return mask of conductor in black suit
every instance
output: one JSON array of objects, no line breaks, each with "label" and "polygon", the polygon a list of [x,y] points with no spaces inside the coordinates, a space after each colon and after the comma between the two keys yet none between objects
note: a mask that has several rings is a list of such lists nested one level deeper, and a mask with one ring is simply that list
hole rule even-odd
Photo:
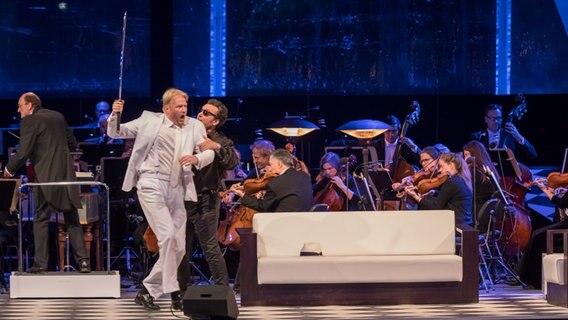
[{"label": "conductor in black suit", "polygon": [[312,192],[311,177],[301,170],[301,164],[291,153],[284,149],[276,149],[270,156],[269,160],[271,172],[278,174],[269,180],[266,186],[266,192],[263,198],[259,199],[250,195],[245,195],[242,190],[235,190],[235,193],[241,197],[241,204],[245,206],[260,212],[289,212],[308,211],[312,205]]},{"label": "conductor in black suit", "polygon": [[[37,182],[41,183],[50,182],[63,182],[76,181],[70,151],[76,149],[76,141],[66,121],[61,113],[51,110],[42,108],[41,100],[36,94],[29,92],[23,94],[18,101],[18,111],[21,115],[20,132],[20,145],[14,157],[10,159],[5,169],[4,176],[11,176],[23,166],[26,160],[30,159],[36,174]],[[91,272],[83,238],[83,230],[80,224],[77,208],[81,207],[79,191],[78,186],[40,186],[35,193],[35,210],[33,227],[35,252],[34,265],[26,272],[33,273],[39,273],[47,271],[48,261],[48,226],[50,217],[53,210],[63,212],[66,227],[75,259],[79,264],[81,273]]]}]

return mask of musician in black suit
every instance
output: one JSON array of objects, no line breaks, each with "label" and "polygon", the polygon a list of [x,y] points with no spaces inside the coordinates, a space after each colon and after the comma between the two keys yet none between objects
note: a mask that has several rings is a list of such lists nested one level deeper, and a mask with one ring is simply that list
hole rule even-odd
[{"label": "musician in black suit", "polygon": [[298,160],[289,152],[283,149],[276,149],[270,156],[269,164],[270,162],[271,171],[278,175],[269,180],[266,186],[266,192],[263,198],[259,199],[250,195],[245,195],[242,190],[234,189],[235,193],[241,197],[241,204],[245,206],[260,212],[287,212],[308,211],[312,205],[312,188],[310,176],[301,170],[301,166]]},{"label": "musician in black suit", "polygon": [[400,156],[407,162],[412,165],[419,166],[420,164],[420,149],[410,138],[406,137],[399,139],[399,133],[401,129],[401,123],[399,119],[393,115],[390,115],[386,117],[385,123],[389,124],[393,128],[386,131],[383,135],[383,139],[380,139],[374,142],[377,154],[378,160],[384,160],[384,165],[387,166],[392,162],[396,147],[400,143],[401,145],[401,151]]},{"label": "musician in black suit", "polygon": [[[4,176],[10,177],[24,165],[28,158],[34,167],[38,183],[76,181],[70,150],[76,150],[76,141],[66,121],[61,113],[51,110],[42,108],[41,100],[36,94],[29,92],[23,94],[18,100],[18,111],[21,115],[20,132],[20,145],[14,157],[10,159],[5,169]],[[80,264],[80,272],[87,273],[91,271],[83,238],[83,230],[80,224],[77,208],[81,208],[78,186],[40,186],[35,193],[35,208],[33,229],[35,250],[34,265],[26,272],[33,273],[40,273],[46,271],[48,266],[48,227],[50,216],[53,211],[63,212],[65,222],[75,259]]]},{"label": "musician in black suit", "polygon": [[[471,134],[471,139],[481,141],[487,149],[504,148],[506,147],[512,150],[518,160],[527,161],[537,159],[537,152],[533,145],[523,136],[520,133],[516,127],[512,122],[507,122],[503,128],[502,125],[503,119],[502,110],[502,106],[497,104],[490,104],[485,109],[485,117],[484,119],[487,126],[486,130],[478,131]],[[508,134],[510,138],[505,138]]]}]

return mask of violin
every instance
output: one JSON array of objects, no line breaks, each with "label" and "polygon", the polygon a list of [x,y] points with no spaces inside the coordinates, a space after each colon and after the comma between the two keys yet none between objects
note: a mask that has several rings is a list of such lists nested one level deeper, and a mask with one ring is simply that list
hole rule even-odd
[{"label": "violin", "polygon": [[[252,227],[252,218],[256,212],[255,210],[239,204],[230,208],[224,220],[220,222],[217,231],[217,241],[235,251],[239,251],[241,245],[240,240],[240,236],[237,232],[237,228],[248,228]],[[231,186],[231,188],[221,193],[222,197],[235,189],[241,188],[246,194],[253,194],[266,189],[267,183],[279,174],[273,173],[268,173],[258,179],[248,179],[243,182],[242,185],[238,184]]]},{"label": "violin", "polygon": [[567,187],[568,185],[568,173],[552,172],[547,176],[546,180],[548,185],[548,186],[555,189],[559,187]]},{"label": "violin", "polygon": [[416,186],[417,189],[420,194],[424,194],[430,191],[431,190],[439,188],[448,180],[450,176],[449,173],[442,173],[435,177],[430,179],[426,178],[421,180]]}]

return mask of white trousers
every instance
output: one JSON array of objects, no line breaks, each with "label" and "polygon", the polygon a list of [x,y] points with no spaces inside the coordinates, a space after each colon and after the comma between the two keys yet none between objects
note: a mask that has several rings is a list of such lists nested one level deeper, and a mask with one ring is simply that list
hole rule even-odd
[{"label": "white trousers", "polygon": [[149,225],[157,236],[159,251],[159,257],[148,276],[144,279],[143,283],[151,296],[157,299],[163,294],[178,291],[179,287],[177,276],[177,270],[185,253],[186,212],[184,206],[182,185],[171,187],[168,181],[153,176],[143,175],[138,179],[137,190],[138,198]]}]

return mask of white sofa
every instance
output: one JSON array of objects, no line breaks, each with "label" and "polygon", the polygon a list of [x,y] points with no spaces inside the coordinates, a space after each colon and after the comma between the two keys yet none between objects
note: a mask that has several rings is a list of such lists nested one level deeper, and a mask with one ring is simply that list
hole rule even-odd
[{"label": "white sofa", "polygon": [[[478,262],[477,231],[467,225],[456,229],[452,211],[382,211],[378,212],[307,212],[285,213],[258,213],[254,216],[252,229],[241,229],[241,304],[245,306],[256,305],[395,304],[404,303],[469,303],[478,301]],[[304,244],[316,242],[321,246],[322,256],[299,256]],[[461,245],[463,254],[456,254],[456,230],[461,234]]]},{"label": "white sofa", "polygon": [[[568,269],[566,263],[568,259],[568,230],[561,229],[557,230],[547,230],[547,254],[543,257],[542,266],[544,278],[544,282],[546,285],[546,298],[548,303],[567,308],[568,306],[568,282],[567,284]],[[563,241],[563,252],[558,253],[554,251],[553,241],[555,237],[558,237],[561,236]]]}]

